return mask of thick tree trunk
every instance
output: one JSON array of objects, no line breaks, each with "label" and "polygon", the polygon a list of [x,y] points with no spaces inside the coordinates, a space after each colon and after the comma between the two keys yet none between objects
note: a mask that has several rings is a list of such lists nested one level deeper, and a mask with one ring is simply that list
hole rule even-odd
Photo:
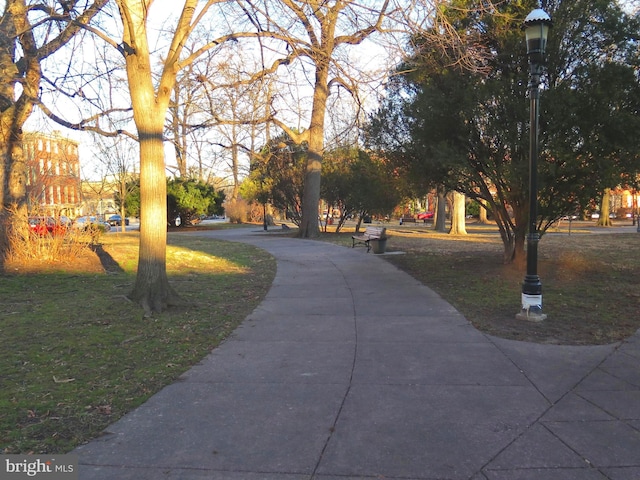
[{"label": "thick tree trunk", "polygon": [[[4,140],[1,144],[2,166],[0,170],[2,195],[3,202],[0,211],[0,271],[4,264],[4,262],[11,254],[11,248],[20,248],[20,242],[28,237],[28,225],[27,221],[28,211],[26,196],[26,165],[22,147],[22,125],[24,121],[20,122],[14,117],[6,124],[3,117],[0,121],[0,134]],[[12,108],[8,110],[14,111],[16,109]]]},{"label": "thick tree trunk", "polygon": [[166,180],[162,134],[162,124],[155,135],[141,136],[140,143],[140,185],[141,207],[139,256],[137,276],[130,298],[140,304],[148,315],[154,312],[160,312],[170,305],[179,304],[179,297],[170,286],[166,272],[167,209],[166,198]]},{"label": "thick tree trunk", "polygon": [[118,3],[125,28],[122,42],[131,50],[125,52],[126,68],[135,124],[137,129],[140,148],[140,194],[141,200],[139,258],[136,280],[130,298],[140,304],[148,317],[155,312],[160,312],[168,306],[179,303],[179,297],[169,284],[166,272],[167,210],[165,161],[163,143],[164,123],[169,105],[170,95],[175,83],[175,65],[165,65],[165,71],[156,92],[151,73],[152,71],[146,33],[147,8],[145,2],[121,0]]},{"label": "thick tree trunk", "polygon": [[444,233],[446,230],[446,203],[445,192],[442,187],[438,187],[437,192],[437,198],[435,215],[434,226],[435,231]]},{"label": "thick tree trunk", "polygon": [[308,156],[306,168],[302,204],[302,218],[299,233],[300,238],[314,238],[319,236],[318,207],[320,199],[321,173],[324,144],[324,127],[328,89],[327,85],[328,73],[328,61],[318,61],[316,68],[316,77],[310,126],[308,134]]},{"label": "thick tree trunk", "polygon": [[454,190],[453,195],[453,203],[451,227],[449,233],[453,235],[466,235],[466,196],[463,194]]},{"label": "thick tree trunk", "polygon": [[482,199],[478,201],[483,205],[479,208],[479,216],[478,223],[481,224],[488,224],[487,211],[487,209],[483,207],[486,206],[486,200]]},{"label": "thick tree trunk", "polygon": [[600,210],[600,215],[596,224],[598,226],[603,226],[608,227],[612,225],[610,217],[610,207],[611,189],[607,188],[604,192],[601,203]]},{"label": "thick tree trunk", "polygon": [[[28,234],[28,210],[26,194],[27,171],[23,148],[23,126],[33,110],[33,99],[38,97],[42,75],[39,61],[36,55],[37,50],[27,17],[28,9],[23,0],[7,2],[6,21],[1,24],[0,33],[3,39],[0,43],[0,84],[0,196],[2,200],[0,207],[0,270],[4,266],[4,262],[11,253],[11,248],[20,248],[20,243]],[[23,71],[19,72],[14,63],[17,36],[19,35],[23,58]],[[16,100],[16,84],[21,84],[21,92]]]},{"label": "thick tree trunk", "polygon": [[513,240],[513,250],[511,262],[516,263],[518,265],[524,265],[526,258],[525,246],[527,235],[529,214],[528,207],[519,207],[517,206],[513,208],[513,224],[512,228]]}]

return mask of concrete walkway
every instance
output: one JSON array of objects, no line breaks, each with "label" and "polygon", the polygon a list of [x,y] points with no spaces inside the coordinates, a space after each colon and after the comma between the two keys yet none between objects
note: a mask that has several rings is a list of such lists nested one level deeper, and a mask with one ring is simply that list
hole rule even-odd
[{"label": "concrete walkway", "polygon": [[398,479],[549,480],[640,480],[640,335],[620,344],[588,347],[539,345],[499,339],[480,333],[438,295],[364,248],[351,249],[320,242],[293,239],[252,229],[197,233],[250,243],[270,251],[278,260],[277,276],[266,298],[226,342],[170,386],[108,428],[103,436],[75,450],[80,459],[79,480],[161,479],[210,480],[311,480]]}]

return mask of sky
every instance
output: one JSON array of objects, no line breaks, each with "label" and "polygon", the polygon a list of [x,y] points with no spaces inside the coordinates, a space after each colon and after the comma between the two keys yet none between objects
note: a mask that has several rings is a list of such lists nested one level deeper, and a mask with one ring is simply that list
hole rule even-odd
[{"label": "sky", "polygon": [[[80,142],[81,162],[83,163],[82,174],[86,177],[94,177],[102,175],[105,168],[93,160],[98,154],[93,146],[94,142],[91,136],[85,133],[69,130],[51,123],[36,111],[28,121],[27,130],[42,130],[50,132],[56,130]],[[382,47],[371,42],[367,42],[351,52],[350,62],[359,62],[365,69],[380,70],[394,62],[397,63],[397,57],[390,62],[388,54]],[[156,0],[151,10],[151,30],[160,30],[168,24],[167,11],[178,12],[176,6],[184,3],[176,0]],[[96,54],[100,49],[88,44],[81,54],[85,65],[95,64],[97,60]],[[59,95],[56,101],[63,105],[58,109],[64,112],[69,119],[76,120],[81,116],[73,114],[75,109]],[[292,106],[292,113],[286,116],[293,126],[298,126],[296,123],[303,127],[308,124],[308,118],[297,119]],[[369,110],[375,108],[377,99],[375,95],[377,89],[371,89],[368,96]],[[625,0],[623,3],[628,10],[632,11],[638,8],[639,0]],[[300,87],[298,94],[300,98],[310,99],[311,93],[309,88]],[[175,163],[173,147],[167,145],[167,164]],[[123,91],[118,95],[121,95],[121,102],[128,103],[127,94]],[[278,110],[282,113],[286,111],[290,106],[281,105]],[[150,43],[155,44],[156,40],[152,38]],[[220,175],[224,175],[225,171],[219,171]],[[382,89],[378,83],[378,92]],[[129,153],[136,153],[130,149]]]}]

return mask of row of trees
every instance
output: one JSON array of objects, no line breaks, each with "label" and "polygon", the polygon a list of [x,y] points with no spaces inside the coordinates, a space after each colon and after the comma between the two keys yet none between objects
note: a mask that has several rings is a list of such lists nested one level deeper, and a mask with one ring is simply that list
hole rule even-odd
[{"label": "row of trees", "polygon": [[[486,52],[483,70],[471,71],[456,63],[452,49],[434,49],[428,37],[415,36],[411,58],[399,65],[387,91],[387,98],[368,126],[366,139],[369,145],[413,182],[414,192],[436,187],[461,192],[482,204],[496,219],[504,244],[504,259],[507,263],[523,256],[528,217],[528,104],[526,100],[528,67],[523,37],[519,27],[527,13],[538,6],[536,1],[501,2],[472,16],[467,13],[476,2],[472,0],[456,0],[444,11],[449,23],[467,43]],[[617,2],[609,0],[556,0],[541,2],[554,21],[547,48],[547,72],[542,99],[539,175],[539,229],[544,231],[561,216],[585,210],[611,186],[626,185],[637,191],[640,171],[640,107],[640,50],[638,44],[640,25],[638,15],[627,14]],[[608,220],[608,199],[605,195],[602,201],[601,219]]]},{"label": "row of trees", "polygon": [[[199,60],[206,60],[230,50],[252,51],[259,60],[255,71],[242,71],[233,85],[268,85],[267,79],[281,70],[310,80],[311,98],[307,128],[292,130],[269,101],[265,102],[265,114],[261,119],[213,118],[213,122],[234,125],[267,120],[279,126],[297,144],[307,144],[301,236],[317,235],[316,208],[320,193],[320,176],[324,139],[326,110],[329,94],[342,89],[355,96],[357,80],[348,53],[349,46],[359,45],[376,32],[400,29],[388,23],[407,26],[413,8],[422,2],[385,0],[373,6],[354,1],[274,0],[211,1],[185,0],[178,15],[166,17],[166,7],[156,12],[154,0],[117,0],[113,5],[104,0],[89,3],[82,1],[7,0],[0,21],[0,86],[2,157],[2,223],[15,227],[8,236],[26,226],[25,163],[21,145],[23,126],[35,105],[56,121],[70,128],[95,131],[105,135],[127,135],[138,141],[140,158],[141,223],[139,267],[131,298],[140,303],[149,314],[179,301],[166,276],[166,182],[164,145],[166,126],[172,104],[174,117],[181,117],[180,104],[185,97],[180,95],[179,75],[190,71],[210,94],[213,90]],[[184,154],[182,145],[175,139],[177,158]],[[426,1],[423,7],[431,11],[438,2]],[[4,254],[10,244],[5,237],[0,243]],[[206,120],[191,127],[208,128]],[[68,101],[79,107],[71,114]],[[55,90],[55,96],[46,97],[47,90]],[[235,149],[239,138],[230,136]],[[120,85],[129,95],[121,95]]]},{"label": "row of trees", "polygon": [[[322,165],[322,179],[320,196],[328,206],[329,213],[335,209],[341,212],[335,228],[339,231],[348,217],[357,217],[361,223],[364,217],[389,215],[404,198],[402,185],[405,181],[394,173],[387,163],[356,147],[350,148],[345,147],[331,150],[324,155]],[[304,169],[309,154],[305,144],[296,146],[286,135],[274,139],[254,158],[249,176],[244,181],[240,190],[243,198],[264,204],[268,203],[282,212],[297,225],[301,225],[303,217],[302,212],[304,189]]]},{"label": "row of trees", "polygon": [[[26,224],[24,186],[26,169],[21,144],[22,129],[34,106],[64,126],[108,136],[126,135],[138,143],[142,219],[138,275],[131,295],[148,312],[160,311],[178,299],[166,276],[167,185],[164,142],[172,140],[179,170],[185,169],[189,145],[219,144],[231,149],[235,160],[243,151],[253,159],[269,153],[256,151],[260,143],[275,151],[281,144],[272,142],[269,125],[278,125],[293,162],[300,160],[301,198],[298,211],[301,237],[318,235],[317,205],[324,188],[331,196],[331,155],[324,155],[328,126],[343,135],[362,118],[364,75],[351,49],[373,39],[387,39],[390,45],[401,39],[403,50],[385,50],[398,59],[407,48],[411,54],[394,73],[384,106],[369,127],[369,144],[379,151],[370,158],[383,159],[395,177],[412,178],[416,189],[437,185],[485,200],[498,220],[503,238],[515,256],[524,233],[523,209],[526,117],[523,113],[526,64],[519,26],[536,1],[384,0],[378,2],[294,0],[186,0],[178,16],[172,16],[155,0],[95,0],[6,0],[0,21],[0,119],[2,222],[15,230]],[[579,191],[580,174],[565,175],[567,167],[592,174],[599,162],[624,161],[632,146],[599,138],[620,131],[600,126],[606,119],[636,108],[628,95],[636,95],[634,85],[624,81],[630,71],[637,85],[637,48],[634,56],[635,20],[623,14],[615,0],[557,0],[544,5],[557,21],[551,41],[547,99],[558,91],[558,101],[568,99],[555,117],[546,111],[542,115],[559,127],[546,135],[549,197],[576,204],[575,193],[559,191],[564,183]],[[222,124],[228,126],[228,134],[213,140],[183,141]],[[618,96],[600,92],[597,79],[616,82]],[[349,111],[351,122],[333,123],[331,113]],[[337,156],[356,166],[362,159],[361,153]],[[229,60],[251,51],[253,62]],[[281,81],[299,78],[307,90]],[[619,127],[635,128],[631,114]],[[251,99],[252,107],[243,111],[241,99]],[[243,140],[240,128],[248,126],[250,134]],[[512,222],[505,213],[511,207],[516,215]],[[593,117],[601,107],[610,114]],[[4,253],[9,243],[0,238]],[[231,162],[237,177],[237,160]],[[319,179],[326,174],[325,188]]]}]

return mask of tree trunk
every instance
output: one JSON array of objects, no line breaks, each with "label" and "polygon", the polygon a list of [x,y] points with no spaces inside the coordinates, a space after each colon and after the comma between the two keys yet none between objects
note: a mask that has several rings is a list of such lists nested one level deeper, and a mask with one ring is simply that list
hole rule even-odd
[{"label": "tree trunk", "polygon": [[513,202],[516,204],[513,208],[513,222],[512,229],[513,239],[512,243],[513,247],[511,262],[515,263],[518,265],[524,265],[526,258],[525,245],[527,236],[529,213],[528,206],[522,207],[519,203]]},{"label": "tree trunk", "polygon": [[231,148],[232,166],[232,172],[233,184],[232,189],[231,200],[237,200],[238,196],[239,188],[240,184],[239,171],[239,147],[238,149],[239,142],[237,129],[236,125],[232,125],[232,144]]},{"label": "tree trunk", "polygon": [[[38,97],[42,75],[41,68],[37,55],[37,50],[27,16],[29,11],[24,1],[7,2],[7,11],[0,29],[0,36],[5,38],[0,43],[0,90],[0,157],[0,197],[2,201],[0,208],[0,271],[4,265],[4,261],[11,253],[12,239],[19,241],[28,236],[28,218],[26,191],[27,171],[23,148],[23,126],[33,110],[33,99]],[[17,36],[20,37],[20,45],[23,57],[23,71],[19,72],[14,63]],[[21,92],[17,100],[15,87],[18,82],[21,86]],[[21,248],[14,243],[15,248]]]},{"label": "tree trunk", "polygon": [[299,233],[300,238],[314,238],[319,236],[318,213],[318,207],[320,199],[321,172],[324,143],[324,125],[328,92],[327,82],[328,78],[328,59],[323,61],[318,60],[316,67],[316,77],[310,126],[308,134],[308,156],[306,168],[302,204],[302,218]]},{"label": "tree trunk", "polygon": [[0,170],[3,202],[0,209],[0,272],[4,267],[5,261],[11,256],[14,249],[21,249],[24,242],[29,240],[28,209],[26,194],[26,164],[22,147],[22,126],[24,122],[14,118],[14,124],[5,125],[3,121],[0,133],[7,141],[2,143],[2,160],[3,164]]},{"label": "tree trunk", "polygon": [[139,132],[149,132],[149,135],[140,134],[140,200],[141,204],[139,260],[136,280],[130,298],[140,304],[144,309],[147,315],[164,310],[169,305],[178,304],[178,297],[169,284],[166,271],[167,210],[166,177],[162,136],[164,123],[154,120],[165,116],[161,114],[142,116],[145,121],[137,127]]},{"label": "tree trunk", "polygon": [[122,42],[132,50],[125,54],[128,83],[132,104],[134,121],[137,129],[140,148],[140,237],[138,269],[136,279],[130,298],[142,306],[148,316],[155,312],[160,312],[168,306],[179,303],[179,297],[170,286],[166,272],[167,212],[166,181],[163,141],[164,123],[169,105],[170,95],[175,79],[175,68],[165,65],[165,74],[162,79],[157,94],[154,86],[149,52],[146,35],[146,7],[143,2],[119,0],[120,11],[125,28]]},{"label": "tree trunk", "polygon": [[435,231],[444,233],[446,230],[446,201],[444,188],[439,186],[437,189],[437,196],[434,226]]},{"label": "tree trunk", "polygon": [[[140,199],[141,205],[139,257],[136,280],[130,298],[140,304],[148,316],[153,312],[160,312],[168,306],[178,304],[179,298],[170,285],[166,272],[167,211],[166,196],[166,178],[162,135],[163,123],[148,121],[157,125],[141,125],[137,128],[142,132],[151,132],[155,130],[156,134],[140,135]],[[154,117],[165,118],[161,115],[148,115],[149,120]]]},{"label": "tree trunk", "polygon": [[166,258],[167,248],[167,182],[164,167],[164,150],[162,142],[162,125],[160,125],[160,132],[156,135],[140,141],[140,250],[138,256],[138,271],[133,289],[130,298],[141,305],[144,309],[147,315],[164,310],[169,305],[174,305],[178,303],[178,297],[169,284],[167,276]]},{"label": "tree trunk", "polygon": [[596,224],[598,226],[604,226],[608,227],[612,225],[610,217],[610,207],[611,189],[607,188],[604,192],[601,203],[600,211],[600,215]]},{"label": "tree trunk", "polygon": [[453,235],[466,235],[466,196],[463,194],[454,190],[453,195],[453,203],[451,227],[449,233]]},{"label": "tree trunk", "polygon": [[479,209],[479,216],[478,223],[481,224],[488,224],[487,211],[485,207],[487,203],[486,200],[482,199],[477,201],[482,205]]}]

